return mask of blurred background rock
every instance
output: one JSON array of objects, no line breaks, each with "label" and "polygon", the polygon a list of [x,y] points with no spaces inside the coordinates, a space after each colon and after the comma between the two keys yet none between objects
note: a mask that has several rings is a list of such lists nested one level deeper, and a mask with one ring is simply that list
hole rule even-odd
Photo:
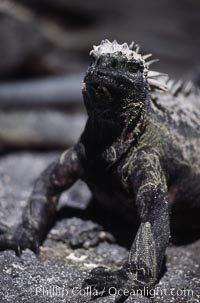
[{"label": "blurred background rock", "polygon": [[62,149],[75,142],[84,126],[86,115],[82,104],[81,89],[81,80],[89,62],[88,54],[93,44],[98,44],[103,39],[107,38],[111,40],[117,39],[120,43],[127,41],[129,43],[133,40],[140,44],[142,53],[153,53],[154,57],[160,59],[155,68],[167,73],[174,78],[185,80],[191,78],[198,82],[199,76],[199,60],[200,43],[199,39],[200,25],[200,2],[196,0],[154,0],[150,1],[142,0],[138,1],[134,0],[89,0],[85,1],[75,0],[71,1],[63,0],[0,0],[0,56],[1,60],[0,69],[0,151],[16,149]]}]

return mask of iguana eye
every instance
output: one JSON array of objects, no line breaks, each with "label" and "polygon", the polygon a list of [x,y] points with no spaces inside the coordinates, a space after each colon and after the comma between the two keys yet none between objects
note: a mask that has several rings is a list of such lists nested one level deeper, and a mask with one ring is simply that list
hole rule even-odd
[{"label": "iguana eye", "polygon": [[101,65],[103,62],[102,58],[100,57],[96,59],[96,65]]},{"label": "iguana eye", "polygon": [[113,68],[116,68],[118,65],[118,60],[114,58],[113,57],[111,64]]},{"label": "iguana eye", "polygon": [[90,62],[89,66],[90,66],[96,61],[96,57],[94,53],[90,53]]},{"label": "iguana eye", "polygon": [[127,64],[127,68],[130,72],[135,73],[139,70],[139,67],[137,63],[133,62],[128,62]]}]

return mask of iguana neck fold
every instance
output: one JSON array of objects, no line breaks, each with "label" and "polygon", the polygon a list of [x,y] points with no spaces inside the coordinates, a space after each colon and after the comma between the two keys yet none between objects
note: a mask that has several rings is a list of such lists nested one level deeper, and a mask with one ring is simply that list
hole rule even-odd
[{"label": "iguana neck fold", "polygon": [[[149,99],[147,96],[146,100],[138,101],[127,102],[123,102],[125,105],[119,110],[122,112],[114,113],[111,119],[104,119],[96,113],[90,113],[87,124],[86,129],[82,137],[82,141],[83,141],[87,151],[88,157],[93,158],[94,155],[103,158],[107,162],[112,162],[109,164],[112,164],[119,160],[128,151],[131,146],[136,146],[140,136],[142,135],[146,126],[148,119],[146,113],[149,106]],[[110,159],[110,155],[114,154],[114,155],[111,160]]]}]

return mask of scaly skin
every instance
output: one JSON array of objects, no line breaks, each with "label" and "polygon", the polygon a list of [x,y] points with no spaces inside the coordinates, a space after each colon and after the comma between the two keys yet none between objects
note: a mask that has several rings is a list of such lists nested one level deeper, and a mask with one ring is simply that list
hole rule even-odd
[{"label": "scaly skin", "polygon": [[83,84],[83,93],[84,101],[88,114],[88,120],[84,131],[78,143],[63,153],[58,161],[45,170],[36,183],[28,205],[23,217],[23,221],[14,234],[10,232],[3,231],[0,240],[1,247],[24,248],[28,247],[36,251],[53,217],[60,194],[67,189],[79,178],[87,183],[97,201],[112,211],[117,211],[122,215],[139,219],[140,225],[132,245],[129,258],[121,269],[113,272],[103,268],[97,268],[90,273],[83,286],[91,285],[98,290],[111,287],[134,289],[153,286],[157,281],[170,235],[169,213],[171,204],[179,204],[186,208],[198,207],[200,192],[200,101],[193,88],[179,83],[172,84],[171,81],[162,81],[160,73],[149,71],[150,62],[144,60],[149,56],[141,56],[135,46],[120,45],[115,42],[111,43],[106,40],[90,52],[94,60],[86,73]]}]

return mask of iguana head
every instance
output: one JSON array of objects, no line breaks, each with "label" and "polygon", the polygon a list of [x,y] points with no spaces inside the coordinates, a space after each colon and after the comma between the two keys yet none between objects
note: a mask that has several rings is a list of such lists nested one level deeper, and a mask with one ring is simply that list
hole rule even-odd
[{"label": "iguana head", "polygon": [[152,55],[150,54],[143,56],[139,53],[139,46],[132,43],[129,47],[127,43],[119,44],[115,41],[111,42],[107,40],[103,40],[99,46],[94,46],[90,53],[92,61],[86,73],[83,83],[83,93],[86,106],[89,113],[97,113],[105,118],[113,117],[113,114],[119,117],[119,113],[123,114],[124,110],[132,105],[143,102],[145,102],[148,92],[153,86],[157,88],[162,89],[158,81],[152,78],[155,77],[159,74],[148,70],[152,61],[147,62],[146,60]]}]

